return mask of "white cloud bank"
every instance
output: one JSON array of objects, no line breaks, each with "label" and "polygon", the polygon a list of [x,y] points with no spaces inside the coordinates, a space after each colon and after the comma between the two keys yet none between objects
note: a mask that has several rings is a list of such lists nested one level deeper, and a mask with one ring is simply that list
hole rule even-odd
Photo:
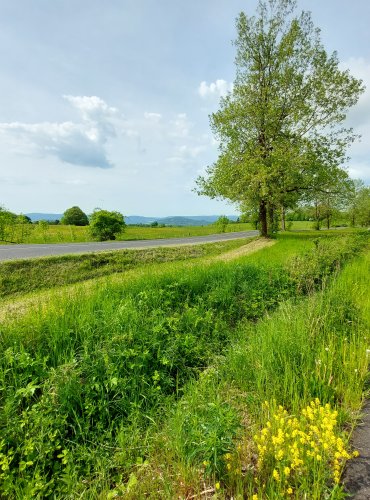
[{"label": "white cloud bank", "polygon": [[202,81],[199,86],[198,91],[199,95],[203,98],[214,97],[221,97],[226,95],[233,90],[233,84],[226,81],[222,79],[217,79],[216,81],[211,83],[208,85],[206,81]]},{"label": "white cloud bank", "polygon": [[116,131],[113,119],[117,113],[117,109],[108,106],[106,102],[96,96],[77,96],[65,95],[64,97],[81,114],[81,121],[77,122],[72,121],[57,123],[46,122],[30,124],[17,122],[9,123],[0,123],[0,132],[11,135],[18,144],[31,146],[42,156],[51,155],[66,163],[87,167],[109,168],[113,166],[108,159],[105,149],[105,145],[109,139],[116,136]]}]

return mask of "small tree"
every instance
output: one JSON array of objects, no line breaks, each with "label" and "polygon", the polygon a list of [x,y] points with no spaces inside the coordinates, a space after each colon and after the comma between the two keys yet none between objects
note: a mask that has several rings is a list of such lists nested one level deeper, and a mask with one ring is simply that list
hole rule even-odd
[{"label": "small tree", "polygon": [[122,214],[116,211],[109,211],[96,208],[90,217],[90,231],[93,237],[94,238],[100,241],[114,240],[117,234],[123,232],[126,225]]},{"label": "small tree", "polygon": [[361,225],[364,226],[370,226],[370,187],[366,187],[362,180],[358,179],[352,180],[352,188],[350,192],[349,201],[347,209],[347,213],[351,226]]},{"label": "small tree", "polygon": [[230,222],[228,218],[224,215],[221,215],[215,222],[215,224],[220,232],[223,233],[226,231],[226,228]]},{"label": "small tree", "polygon": [[22,214],[17,216],[16,221],[16,225],[18,230],[17,233],[17,240],[19,243],[23,243],[25,239],[26,238],[30,235],[33,229],[32,222],[31,224],[31,219],[27,216],[26,216]]},{"label": "small tree", "polygon": [[62,224],[80,226],[85,226],[89,224],[89,221],[87,215],[77,206],[73,206],[65,211],[62,218]]},{"label": "small tree", "polygon": [[49,222],[46,220],[39,220],[38,223],[44,242],[48,241],[47,240],[47,235],[49,228]]},{"label": "small tree", "polygon": [[356,214],[356,219],[357,223],[364,227],[370,227],[370,187],[363,187],[358,193],[356,199],[356,206],[355,210]]},{"label": "small tree", "polygon": [[0,206],[0,240],[7,241],[11,241],[13,237],[14,233],[15,223],[17,216],[13,213]]}]

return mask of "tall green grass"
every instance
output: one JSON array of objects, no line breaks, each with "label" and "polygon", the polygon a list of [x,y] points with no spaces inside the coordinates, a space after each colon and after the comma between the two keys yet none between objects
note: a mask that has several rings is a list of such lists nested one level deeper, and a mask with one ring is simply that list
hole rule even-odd
[{"label": "tall green grass", "polygon": [[[277,311],[255,324],[242,322],[238,327],[238,337],[234,339],[226,354],[203,373],[201,379],[190,384],[168,420],[165,430],[157,435],[157,441],[152,450],[147,469],[137,468],[135,472],[139,482],[131,493],[126,485],[117,486],[117,491],[124,491],[131,499],[146,494],[151,498],[173,498],[184,493],[198,495],[207,488],[218,492],[217,498],[251,498],[255,494],[259,499],[298,498],[345,498],[342,487],[333,482],[333,462],[317,461],[313,464],[312,473],[294,477],[293,470],[291,480],[294,484],[292,496],[286,493],[272,476],[273,469],[279,466],[277,459],[261,472],[257,466],[258,452],[254,436],[272,416],[273,410],[280,404],[292,415],[297,416],[304,407],[316,398],[338,411],[339,434],[348,440],[348,430],[354,425],[364,394],[368,373],[370,337],[370,252],[348,264],[338,278],[321,292],[300,302],[288,301],[281,305]],[[147,478],[155,469],[157,480],[148,485]]]},{"label": "tall green grass", "polygon": [[236,248],[252,240],[242,240],[230,241],[189,246],[128,250],[121,250],[75,255],[69,255],[0,262],[0,298],[13,297],[38,290],[47,289],[118,273],[124,273],[129,270],[154,264],[161,264],[167,262],[183,261],[203,257],[210,257]]},{"label": "tall green grass", "polygon": [[[221,363],[215,374],[208,368],[233,343],[232,353],[240,353],[237,340],[244,335],[240,322],[254,322],[287,298],[304,291],[300,285],[299,262],[285,268],[275,265],[255,266],[245,258],[236,263],[173,268],[172,272],[148,276],[129,283],[105,285],[87,295],[61,299],[44,313],[33,311],[18,321],[1,326],[0,388],[1,392],[0,491],[6,496],[19,498],[72,497],[91,498],[113,494],[118,486],[135,491],[136,471],[145,466],[157,426],[165,421],[165,414],[179,402],[173,418],[175,434],[169,436],[173,456],[189,470],[205,457],[209,473],[221,472],[222,454],[231,447],[240,425],[239,412],[243,401],[253,401],[258,415],[259,385],[254,379],[257,366],[245,359],[233,363],[250,367],[250,382],[245,390],[241,386],[230,392],[238,403],[235,409],[214,384],[225,365]],[[332,241],[317,257],[318,249],[314,247],[308,256],[316,287],[346,259],[365,243],[359,237]],[[200,389],[190,397],[187,384],[204,372]],[[328,254],[336,265],[324,265],[320,263]],[[201,413],[193,412],[192,399],[200,407]],[[174,486],[169,481],[167,488],[166,496]],[[264,351],[257,341],[255,348]],[[308,276],[307,265],[302,270]],[[247,335],[253,337],[253,328]]]}]

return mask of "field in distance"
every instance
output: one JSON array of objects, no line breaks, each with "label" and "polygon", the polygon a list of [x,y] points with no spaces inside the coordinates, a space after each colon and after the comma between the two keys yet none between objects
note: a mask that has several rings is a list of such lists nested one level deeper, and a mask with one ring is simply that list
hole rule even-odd
[{"label": "field in distance", "polygon": [[[135,226],[127,226],[124,232],[115,238],[120,241],[178,238],[209,235],[224,232],[234,232],[245,231],[255,229],[252,224],[246,223],[230,223],[225,227],[221,227],[217,225],[199,226],[165,227]],[[64,243],[89,242],[93,241],[88,226],[50,225],[36,225],[27,225],[27,234],[23,235],[21,241],[16,234],[12,241],[32,244],[39,243]],[[7,242],[0,241],[3,244]]]},{"label": "field in distance", "polygon": [[[223,227],[213,224],[206,226],[150,227],[152,226],[127,226],[124,232],[115,238],[119,241],[127,241],[190,237],[211,235],[226,232],[238,232],[251,230],[255,230],[255,225],[250,223],[231,223]],[[93,241],[87,225],[83,227],[66,225],[38,225],[36,224],[27,226],[27,231],[20,240],[18,233],[10,241],[16,243],[36,244],[39,243],[68,243],[89,242]],[[313,221],[295,221],[290,224],[289,229],[294,231],[299,230],[308,230],[312,229]],[[0,245],[10,243],[5,241],[0,241]]]}]

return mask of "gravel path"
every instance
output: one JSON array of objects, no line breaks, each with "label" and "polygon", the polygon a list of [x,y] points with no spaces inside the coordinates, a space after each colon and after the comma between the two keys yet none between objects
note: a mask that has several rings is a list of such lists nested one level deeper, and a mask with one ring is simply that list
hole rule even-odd
[{"label": "gravel path", "polygon": [[360,454],[359,457],[351,459],[348,463],[345,470],[343,478],[343,482],[347,491],[352,499],[357,500],[370,500],[370,401],[368,401],[363,408],[363,413],[362,420],[354,431],[352,439],[352,444],[355,450],[358,450]]}]

